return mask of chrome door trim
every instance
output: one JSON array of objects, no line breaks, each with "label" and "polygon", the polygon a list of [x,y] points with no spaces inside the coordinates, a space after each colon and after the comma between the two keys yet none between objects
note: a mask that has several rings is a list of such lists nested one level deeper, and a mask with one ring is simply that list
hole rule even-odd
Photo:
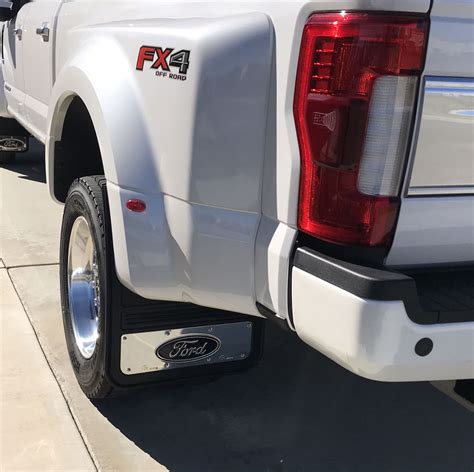
[{"label": "chrome door trim", "polygon": [[462,195],[474,195],[474,185],[470,186],[453,186],[415,187],[411,187],[409,193],[409,197],[424,196],[446,196],[453,195],[451,196]]},{"label": "chrome door trim", "polygon": [[425,77],[425,94],[438,94],[446,96],[449,95],[474,95],[474,79],[470,78],[448,78],[442,77],[438,78],[434,77]]}]

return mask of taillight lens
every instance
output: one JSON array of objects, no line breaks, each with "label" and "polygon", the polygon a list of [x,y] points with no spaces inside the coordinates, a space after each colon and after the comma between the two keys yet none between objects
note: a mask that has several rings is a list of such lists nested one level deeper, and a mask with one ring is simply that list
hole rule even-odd
[{"label": "taillight lens", "polygon": [[324,240],[340,244],[368,246],[382,246],[390,244],[399,206],[399,194],[401,174],[407,151],[417,84],[422,71],[428,23],[425,17],[342,12],[315,14],[310,17],[304,29],[297,76],[294,111],[302,161],[298,226],[302,231]]}]

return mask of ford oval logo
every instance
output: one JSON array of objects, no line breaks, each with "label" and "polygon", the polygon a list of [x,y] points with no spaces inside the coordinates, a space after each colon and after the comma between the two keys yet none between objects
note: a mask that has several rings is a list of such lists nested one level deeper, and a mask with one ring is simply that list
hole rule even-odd
[{"label": "ford oval logo", "polygon": [[173,339],[163,344],[156,349],[156,353],[157,357],[164,361],[177,363],[178,362],[188,362],[195,361],[209,357],[218,351],[221,346],[221,341],[216,337],[208,335],[190,335]]},{"label": "ford oval logo", "polygon": [[24,150],[26,147],[25,142],[22,141],[18,139],[12,138],[1,138],[0,141],[0,148],[1,148],[5,150],[10,150],[15,151]]}]

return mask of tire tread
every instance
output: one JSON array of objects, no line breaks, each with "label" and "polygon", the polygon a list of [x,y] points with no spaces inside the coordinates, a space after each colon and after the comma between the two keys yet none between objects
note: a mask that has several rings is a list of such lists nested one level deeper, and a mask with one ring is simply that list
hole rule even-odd
[{"label": "tire tread", "polygon": [[[106,191],[106,187],[107,179],[102,175],[95,175],[93,176],[81,177],[75,180],[71,186],[70,193],[78,184],[87,190],[95,211],[99,224],[99,232],[102,246],[106,250],[109,243],[107,235],[105,218],[107,218],[105,207],[106,203],[105,199]],[[115,396],[120,392],[120,389],[116,388],[109,380],[105,371],[105,366],[102,366],[102,371],[99,379],[94,389],[88,392],[84,392],[89,399],[103,399]]]}]

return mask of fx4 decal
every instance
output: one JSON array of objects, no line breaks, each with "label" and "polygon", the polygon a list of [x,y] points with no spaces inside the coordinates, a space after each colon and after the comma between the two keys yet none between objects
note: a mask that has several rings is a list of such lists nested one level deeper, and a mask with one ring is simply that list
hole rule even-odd
[{"label": "fx4 decal", "polygon": [[[145,67],[146,62],[150,63],[150,67],[152,70],[156,70],[156,75],[162,77],[166,77],[177,80],[186,80],[186,75],[190,64],[189,60],[190,56],[190,50],[183,50],[173,53],[174,49],[172,48],[165,48],[150,46],[142,46],[139,51],[136,68],[139,71],[143,71]],[[179,74],[171,72],[171,67],[179,70]]]}]

